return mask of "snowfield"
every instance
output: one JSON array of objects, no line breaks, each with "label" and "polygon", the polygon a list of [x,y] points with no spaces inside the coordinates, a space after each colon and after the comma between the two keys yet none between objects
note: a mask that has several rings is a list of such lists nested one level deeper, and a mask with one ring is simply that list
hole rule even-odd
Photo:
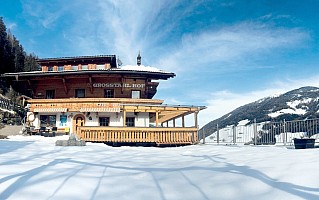
[{"label": "snowfield", "polygon": [[6,140],[0,140],[0,199],[16,199],[20,200],[27,199],[88,199],[145,199],[149,200],[166,199],[196,200],[221,199],[319,199],[319,149],[313,149],[297,150],[280,146],[219,146],[210,144],[168,148],[142,147],[111,147],[98,143],[89,143],[83,147],[65,147],[55,146],[55,141],[66,137],[45,138],[40,136],[11,136]]}]

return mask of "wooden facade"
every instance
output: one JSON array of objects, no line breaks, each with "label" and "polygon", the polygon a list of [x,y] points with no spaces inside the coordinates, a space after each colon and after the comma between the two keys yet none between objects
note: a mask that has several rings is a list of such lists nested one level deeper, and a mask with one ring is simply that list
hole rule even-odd
[{"label": "wooden facade", "polygon": [[[165,105],[162,100],[152,99],[156,93],[159,83],[155,80],[165,80],[175,77],[174,73],[159,71],[147,71],[140,65],[141,69],[124,70],[116,66],[114,62],[114,56],[103,56],[91,57],[82,57],[43,59],[38,61],[41,66],[41,71],[15,73],[9,73],[3,75],[10,83],[14,87],[21,90],[28,91],[32,99],[27,101],[30,105],[27,120],[32,126],[39,128],[44,125],[55,126],[60,130],[66,128],[85,141],[112,143],[146,143],[171,145],[193,144],[197,142],[197,113],[206,107],[202,106],[189,106]],[[185,116],[194,114],[192,125],[186,125]],[[181,120],[180,124],[175,123],[177,119]]]}]

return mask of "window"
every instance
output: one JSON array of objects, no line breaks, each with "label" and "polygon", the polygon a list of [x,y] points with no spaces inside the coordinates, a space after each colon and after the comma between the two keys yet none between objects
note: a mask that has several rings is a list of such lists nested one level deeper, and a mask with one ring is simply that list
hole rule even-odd
[{"label": "window", "polygon": [[112,89],[105,89],[104,92],[104,98],[114,98],[114,90]]},{"label": "window", "polygon": [[54,115],[40,115],[40,126],[50,126],[55,127],[56,125],[56,116]]},{"label": "window", "polygon": [[53,71],[54,67],[52,66],[48,66],[48,71]]},{"label": "window", "polygon": [[72,66],[72,68],[71,66],[72,70],[78,70],[78,66]]},{"label": "window", "polygon": [[60,121],[59,126],[66,126],[67,124],[67,115],[60,115]]},{"label": "window", "polygon": [[105,69],[105,65],[96,65],[96,69],[100,70],[104,70]]},{"label": "window", "polygon": [[84,98],[85,96],[85,89],[75,89],[75,97],[78,98]]},{"label": "window", "polygon": [[126,126],[129,127],[134,127],[135,125],[135,117],[127,117],[126,120]]},{"label": "window", "polygon": [[55,90],[46,90],[46,99],[54,99],[55,97]]},{"label": "window", "polygon": [[82,65],[82,70],[88,70],[88,65]]},{"label": "window", "polygon": [[132,98],[135,99],[139,99],[140,97],[140,91],[132,91]]},{"label": "window", "polygon": [[58,66],[58,71],[64,71],[64,66]]},{"label": "window", "polygon": [[109,117],[101,117],[100,116],[99,121],[100,126],[109,126]]}]

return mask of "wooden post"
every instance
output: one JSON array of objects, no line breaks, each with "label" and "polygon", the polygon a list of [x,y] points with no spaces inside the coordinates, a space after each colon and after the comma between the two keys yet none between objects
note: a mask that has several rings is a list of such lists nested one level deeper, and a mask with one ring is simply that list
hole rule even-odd
[{"label": "wooden post", "polygon": [[185,125],[185,117],[183,113],[182,118],[182,126],[184,129]]},{"label": "wooden post", "polygon": [[65,93],[67,94],[68,92],[65,78],[63,77],[62,79]]},{"label": "wooden post", "polygon": [[158,111],[156,111],[156,127],[158,127]]},{"label": "wooden post", "polygon": [[22,97],[22,105],[25,106],[25,97]]},{"label": "wooden post", "polygon": [[123,127],[126,127],[126,112],[123,108]]},{"label": "wooden post", "polygon": [[89,80],[90,90],[91,94],[93,94],[93,85],[92,76],[89,76]]},{"label": "wooden post", "polygon": [[198,111],[195,111],[194,114],[194,122],[196,123],[194,123],[196,130],[196,136],[193,137],[193,142],[197,142],[198,140],[198,118],[197,120],[198,116]]}]

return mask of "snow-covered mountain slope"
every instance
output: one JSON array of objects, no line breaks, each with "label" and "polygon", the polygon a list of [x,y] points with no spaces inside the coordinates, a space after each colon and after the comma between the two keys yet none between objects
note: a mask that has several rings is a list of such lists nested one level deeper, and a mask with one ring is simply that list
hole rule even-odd
[{"label": "snow-covered mountain slope", "polygon": [[275,121],[287,120],[288,121],[293,120],[297,120],[315,118],[319,118],[319,88],[315,87],[301,87],[303,88],[296,89],[283,94],[264,98],[254,102],[247,104],[236,109],[231,112],[226,114],[218,119],[210,122],[203,127],[208,133],[208,135],[215,131],[217,123],[220,129],[229,125],[237,125],[243,120],[248,120],[251,124],[256,118],[256,122]]}]

